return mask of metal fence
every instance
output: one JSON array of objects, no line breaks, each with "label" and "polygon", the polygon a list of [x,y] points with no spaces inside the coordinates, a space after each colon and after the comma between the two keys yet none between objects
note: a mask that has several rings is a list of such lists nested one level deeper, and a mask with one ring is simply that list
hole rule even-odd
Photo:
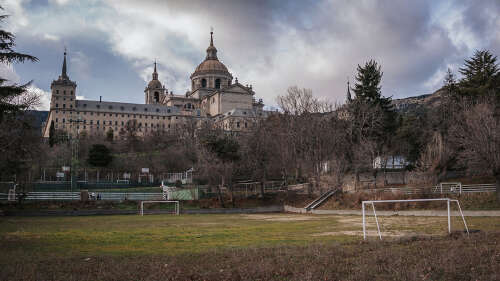
[{"label": "metal fence", "polygon": [[434,186],[428,187],[399,187],[389,188],[365,189],[360,191],[367,192],[388,192],[408,194],[455,194],[468,193],[491,192],[495,192],[496,188],[495,184],[473,184],[465,185],[458,183],[445,183]]}]

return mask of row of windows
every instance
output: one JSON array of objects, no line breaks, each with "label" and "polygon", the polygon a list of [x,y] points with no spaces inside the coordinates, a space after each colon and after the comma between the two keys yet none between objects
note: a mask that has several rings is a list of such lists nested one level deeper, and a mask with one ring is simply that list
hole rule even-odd
[{"label": "row of windows", "polygon": [[[116,117],[122,116],[120,117],[125,117],[125,115],[130,118],[132,115],[134,119],[135,118],[143,118],[143,115],[145,119],[155,119],[155,117],[158,121],[160,118],[164,120],[167,118],[170,121],[172,116],[154,116],[149,115],[135,114],[129,114],[107,113],[103,113],[102,112],[102,116],[107,117],[105,116],[113,117],[113,115]],[[93,116],[94,114],[94,112],[90,112],[89,115]],[[100,117],[101,113],[97,112],[96,115]],[[87,115],[87,112],[83,111],[85,112],[82,112],[83,115]],[[74,114],[73,113],[73,111],[69,111],[70,115]],[[75,114],[79,115],[80,113],[78,110]],[[60,113],[58,112],[60,111],[56,110],[56,114]],[[175,116],[175,119],[178,119],[178,116]],[[57,103],[56,106],[57,108]]]},{"label": "row of windows", "polygon": [[[54,98],[57,100],[59,100],[59,97],[57,96]],[[66,97],[63,97],[64,102],[66,99]],[[73,98],[70,98],[70,101],[73,101]]]},{"label": "row of windows", "polygon": [[[102,125],[107,125],[105,124],[112,125],[113,125],[113,121],[109,121],[103,120],[102,123]],[[156,125],[153,123],[149,123],[149,126],[152,127],[160,127],[160,123],[156,123]],[[121,121],[120,124],[121,126],[125,126],[126,122],[125,121]],[[102,120],[96,120],[96,125],[100,125],[101,124],[100,121]],[[114,121],[114,125],[118,127],[119,123],[118,121]],[[137,123],[138,127],[142,127],[142,122],[138,122],[140,123]],[[94,124],[93,120],[89,120],[89,124],[92,125]],[[82,124],[87,124],[87,120],[82,120],[80,121],[84,123]],[[59,119],[57,118],[55,118],[55,123],[59,123]],[[62,123],[66,123],[66,119],[64,118],[62,118]],[[146,121],[143,126],[148,127],[148,123]],[[170,128],[170,124],[167,124],[167,127]],[[165,127],[165,124],[162,124],[163,127]],[[70,120],[67,121],[70,122]]]},{"label": "row of windows", "polygon": [[[216,89],[220,89],[221,87],[221,79],[217,78],[215,81],[215,87]],[[202,88],[206,88],[207,86],[207,81],[204,77],[201,81],[201,86]],[[229,80],[228,82],[228,86],[230,86],[231,85],[231,81]],[[194,84],[194,81],[193,82]]]},{"label": "row of windows", "polygon": [[[63,95],[66,95],[66,90],[63,90]],[[59,94],[59,90],[56,90],[56,94]],[[70,94],[73,95],[73,90],[72,91],[71,89]]]},{"label": "row of windows", "polygon": [[[93,129],[100,130],[100,128],[102,128],[102,130],[105,130],[111,128],[112,130],[113,126],[105,127],[105,125],[104,125],[101,127],[99,125],[95,126],[89,125],[91,126],[88,126],[89,129]],[[170,125],[166,126],[164,125],[166,124],[162,124],[162,126],[156,126],[157,129],[170,129],[171,127]],[[60,128],[57,123],[55,126],[55,129],[66,129],[66,127],[65,125],[61,125]],[[84,126],[77,125],[77,129],[87,129],[87,126],[88,125],[82,125]],[[118,127],[116,125],[113,130],[118,131]],[[138,131],[142,131],[142,127],[140,127],[139,126]],[[144,130],[147,131],[148,129],[148,127],[144,127]],[[150,128],[151,130],[155,129],[152,125]],[[71,129],[73,127],[71,126],[67,126]],[[178,126],[174,126],[177,128],[178,128]]]},{"label": "row of windows", "polygon": [[[123,111],[125,110],[125,107],[123,106],[119,106],[120,110]],[[114,108],[112,105],[109,105],[107,108],[111,110]],[[97,109],[100,109],[102,105],[98,104],[96,106]],[[136,111],[137,109],[137,107],[132,107],[132,111]],[[171,111],[171,109],[169,108],[167,108],[167,113],[170,113]],[[160,109],[158,108],[156,108],[155,112],[160,112]],[[84,103],[82,106],[85,108],[87,107],[87,104]],[[148,110],[147,106],[144,110],[146,113]]]},{"label": "row of windows", "polygon": [[[57,109],[59,107],[58,103],[56,103],[55,106]],[[63,104],[63,108],[66,108],[66,104]],[[70,104],[70,108],[73,108],[73,106],[74,105]]]}]

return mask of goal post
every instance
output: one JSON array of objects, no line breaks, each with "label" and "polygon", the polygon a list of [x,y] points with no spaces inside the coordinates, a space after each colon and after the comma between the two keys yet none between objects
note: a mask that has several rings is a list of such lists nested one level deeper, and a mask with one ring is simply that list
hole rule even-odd
[{"label": "goal post", "polygon": [[366,210],[365,205],[371,204],[376,222],[379,239],[382,240],[381,232],[375,208],[375,203],[388,203],[409,202],[415,202],[438,201],[445,201],[447,204],[447,211],[448,229],[448,233],[452,234],[451,233],[451,221],[450,202],[456,202],[459,211],[463,221],[467,233],[469,236],[469,230],[462,211],[458,200],[447,198],[436,198],[432,199],[417,199],[395,200],[376,200],[362,201],[362,215],[363,237],[366,241]]},{"label": "goal post", "polygon": [[165,200],[161,200],[163,201],[141,201],[140,206],[140,215],[143,216],[144,214],[144,204],[155,203],[161,203],[174,204],[174,213],[175,215],[179,215],[180,214],[179,201]]}]

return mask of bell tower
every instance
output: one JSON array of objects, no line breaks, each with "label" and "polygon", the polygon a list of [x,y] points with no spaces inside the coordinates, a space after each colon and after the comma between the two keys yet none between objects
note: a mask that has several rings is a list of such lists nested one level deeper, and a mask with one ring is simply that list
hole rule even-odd
[{"label": "bell tower", "polygon": [[76,103],[76,83],[70,80],[67,74],[66,51],[65,49],[63,62],[61,75],[55,80],[51,83],[51,100],[50,109],[53,110],[71,111],[74,110]]},{"label": "bell tower", "polygon": [[163,104],[165,99],[165,94],[166,90],[165,88],[158,79],[157,66],[156,60],[154,63],[154,70],[152,74],[152,79],[148,84],[148,85],[145,89],[145,104]]}]

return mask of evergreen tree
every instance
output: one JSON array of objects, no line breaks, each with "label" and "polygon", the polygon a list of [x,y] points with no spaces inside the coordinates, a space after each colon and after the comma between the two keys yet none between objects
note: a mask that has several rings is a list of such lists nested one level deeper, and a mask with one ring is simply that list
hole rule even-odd
[{"label": "evergreen tree", "polygon": [[496,64],[497,57],[492,54],[487,50],[477,50],[471,58],[465,61],[464,67],[460,68],[459,72],[464,76],[460,81],[459,85],[460,87],[460,95],[475,98],[488,95],[500,95],[499,67],[497,63]]},{"label": "evergreen tree", "polygon": [[114,133],[113,129],[109,128],[109,129],[106,133],[106,140],[109,142],[113,142],[114,137]]},{"label": "evergreen tree", "polygon": [[49,143],[50,147],[54,147],[53,146],[55,143],[55,134],[54,121],[52,120],[50,125],[49,132]]},{"label": "evergreen tree", "polygon": [[457,83],[454,75],[450,68],[448,68],[447,71],[447,73],[444,79],[444,88],[446,91],[445,93],[449,96],[453,96],[457,89]]},{"label": "evergreen tree", "polygon": [[87,163],[95,167],[105,167],[109,165],[112,161],[113,157],[110,150],[104,145],[102,144],[94,144],[91,148],[88,156]]},{"label": "evergreen tree", "polygon": [[355,118],[354,122],[357,122],[356,118],[364,113],[358,111],[366,111],[366,107],[378,107],[382,112],[382,114],[377,121],[373,120],[365,123],[365,126],[371,126],[375,123],[381,124],[382,129],[381,130],[374,128],[371,131],[371,136],[364,136],[373,139],[378,139],[378,143],[383,143],[388,136],[395,131],[397,125],[395,112],[393,110],[391,103],[391,98],[382,97],[380,84],[383,73],[381,70],[381,66],[374,60],[369,60],[363,67],[358,65],[357,70],[356,81],[352,89],[355,94],[355,96],[351,103],[350,110]]},{"label": "evergreen tree", "polygon": [[[28,104],[21,102],[17,102],[14,100],[24,94],[29,83],[23,85],[9,84],[7,79],[0,77],[0,122],[4,121],[5,114],[10,113],[14,113],[27,108]],[[26,61],[30,61],[35,62],[39,60],[35,57],[30,55],[17,52],[14,50],[15,44],[15,36],[10,32],[0,29],[0,63],[7,64],[18,63],[22,63]],[[9,15],[0,15],[0,22],[3,22]],[[0,5],[0,9],[3,10],[3,9]]]},{"label": "evergreen tree", "polygon": [[381,95],[381,87],[380,85],[383,74],[381,67],[375,60],[371,60],[365,64],[364,68],[358,65],[357,69],[356,82],[354,86],[353,90],[355,94],[355,99],[359,101],[365,102],[369,104],[376,105],[380,105],[384,111],[391,111],[391,98],[386,98]]},{"label": "evergreen tree", "polygon": [[349,104],[352,102],[352,96],[350,90],[350,84],[348,80],[347,85],[347,90],[346,99],[346,103]]}]

